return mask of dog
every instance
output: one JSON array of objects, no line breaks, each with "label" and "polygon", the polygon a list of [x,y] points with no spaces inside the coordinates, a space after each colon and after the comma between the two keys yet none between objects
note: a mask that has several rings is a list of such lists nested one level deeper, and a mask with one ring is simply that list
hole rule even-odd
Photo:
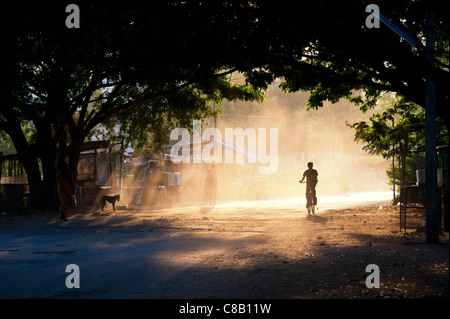
[{"label": "dog", "polygon": [[116,201],[120,201],[120,195],[110,196],[105,195],[103,196],[102,197],[100,202],[101,204],[102,212],[104,209],[104,207],[106,203],[107,202],[111,203],[113,207],[113,211],[115,211],[115,205]]}]

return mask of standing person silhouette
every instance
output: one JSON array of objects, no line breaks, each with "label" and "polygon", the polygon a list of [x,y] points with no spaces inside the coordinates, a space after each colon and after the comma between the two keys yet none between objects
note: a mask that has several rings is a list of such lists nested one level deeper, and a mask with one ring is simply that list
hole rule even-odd
[{"label": "standing person silhouette", "polygon": [[302,179],[298,182],[303,183],[303,182],[306,177],[307,182],[306,183],[306,198],[307,202],[306,207],[308,210],[308,216],[313,215],[315,215],[315,207],[317,204],[316,190],[315,188],[318,181],[318,174],[317,170],[313,169],[313,164],[312,162],[308,162],[307,167],[308,165],[308,170],[304,171]]},{"label": "standing person silhouette", "polygon": [[58,170],[56,174],[57,186],[57,191],[60,199],[59,212],[61,213],[60,218],[62,220],[67,221],[68,214],[72,203],[72,200],[75,196],[75,189],[73,181],[73,175],[66,162],[64,160],[60,165]]},{"label": "standing person silhouette", "polygon": [[206,188],[209,198],[210,202],[210,206],[212,206],[216,205],[217,182],[217,173],[216,169],[215,164],[211,164],[208,168],[207,170],[206,177]]}]

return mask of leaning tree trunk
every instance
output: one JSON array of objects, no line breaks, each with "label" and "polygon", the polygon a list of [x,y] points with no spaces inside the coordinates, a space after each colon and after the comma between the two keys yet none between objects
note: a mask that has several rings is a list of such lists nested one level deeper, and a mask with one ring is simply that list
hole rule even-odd
[{"label": "leaning tree trunk", "polygon": [[19,141],[11,137],[12,139],[18,155],[18,157],[24,168],[27,175],[28,184],[29,190],[29,194],[28,203],[30,208],[34,209],[38,209],[46,207],[46,203],[44,197],[44,193],[38,161],[38,155],[35,150],[30,147],[26,141]]},{"label": "leaning tree trunk", "polygon": [[17,152],[18,157],[24,168],[27,175],[29,190],[29,194],[28,203],[30,208],[37,209],[45,207],[44,192],[43,192],[41,176],[38,161],[40,150],[33,149],[29,144],[25,137],[21,127],[19,119],[12,112],[8,113],[8,109],[3,110],[7,116],[8,120],[4,129],[11,139]]}]

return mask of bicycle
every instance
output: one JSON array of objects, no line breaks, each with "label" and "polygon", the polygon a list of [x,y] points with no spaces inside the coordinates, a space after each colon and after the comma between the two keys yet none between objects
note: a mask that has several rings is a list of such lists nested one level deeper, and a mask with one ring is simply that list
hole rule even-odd
[{"label": "bicycle", "polygon": [[[306,202],[306,207],[308,211],[308,217],[311,216],[315,216],[315,212],[317,203],[317,199],[315,195],[315,191],[314,189],[312,190],[307,188],[306,191],[305,196],[306,194],[306,198],[307,204]],[[299,183],[303,184],[307,184],[308,183],[299,181]]]}]

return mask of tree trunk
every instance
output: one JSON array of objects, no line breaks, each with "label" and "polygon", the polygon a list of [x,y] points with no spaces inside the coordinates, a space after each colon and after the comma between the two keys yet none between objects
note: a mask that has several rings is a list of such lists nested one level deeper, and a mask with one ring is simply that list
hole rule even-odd
[{"label": "tree trunk", "polygon": [[43,153],[41,157],[43,173],[44,180],[43,181],[44,196],[47,208],[53,209],[57,209],[57,189],[56,180],[55,157],[56,153],[55,148],[50,145],[43,148]]},{"label": "tree trunk", "polygon": [[58,201],[57,197],[56,172],[55,162],[56,156],[56,143],[53,139],[52,134],[52,123],[50,115],[47,115],[40,119],[36,119],[34,123],[37,131],[37,145],[41,152],[40,156],[42,165],[43,181],[42,185],[43,189],[43,197],[47,208],[56,210]]},{"label": "tree trunk", "polygon": [[66,160],[65,157],[67,156],[66,152],[67,140],[67,133],[65,132],[64,131],[59,139],[57,153],[57,162],[55,163],[57,168],[61,165],[62,162]]},{"label": "tree trunk", "polygon": [[9,135],[17,152],[18,157],[22,164],[27,175],[29,190],[29,194],[28,203],[30,208],[37,209],[45,207],[45,201],[44,201],[41,177],[38,161],[40,150],[33,149],[33,147],[29,145],[22,130],[21,123],[19,119],[12,109],[4,108],[2,111],[7,120],[3,128],[5,132]]},{"label": "tree trunk", "polygon": [[71,133],[71,147],[69,155],[69,167],[72,172],[74,177],[74,181],[78,180],[77,179],[78,173],[77,167],[78,169],[78,164],[82,146],[85,138],[84,135],[73,134],[73,136]]},{"label": "tree trunk", "polygon": [[27,141],[18,122],[14,123],[14,120],[10,119],[7,132],[10,137],[11,137],[19,159],[25,170],[27,175],[29,190],[29,194],[28,203],[30,208],[37,209],[45,207],[44,193],[42,185],[41,175],[38,162],[39,153],[30,146]]}]

